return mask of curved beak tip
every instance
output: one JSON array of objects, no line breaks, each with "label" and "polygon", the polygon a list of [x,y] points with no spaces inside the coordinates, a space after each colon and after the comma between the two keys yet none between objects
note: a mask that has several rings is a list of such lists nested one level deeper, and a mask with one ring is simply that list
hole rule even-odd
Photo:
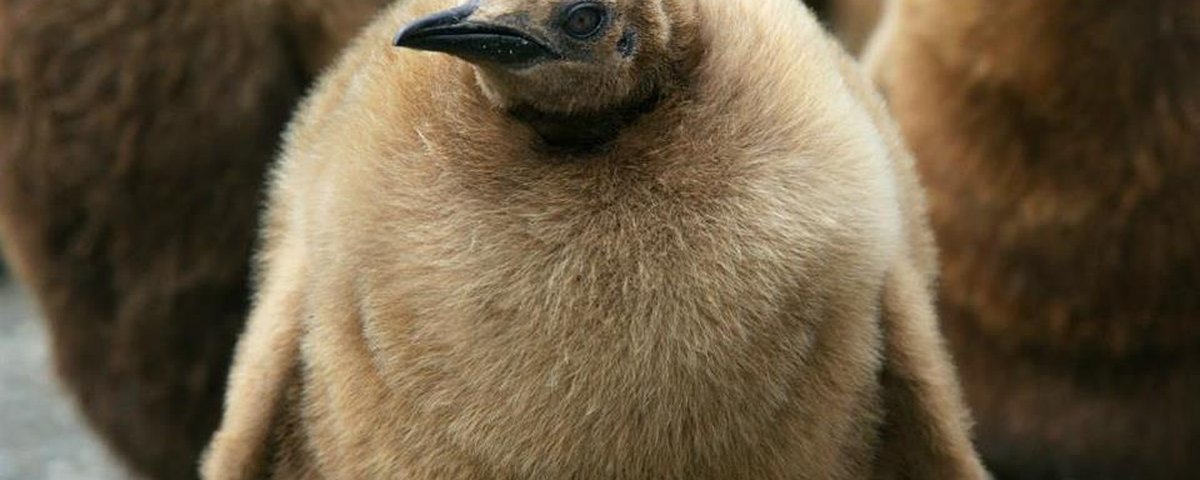
[{"label": "curved beak tip", "polygon": [[399,31],[393,38],[392,43],[393,47],[406,47],[408,38],[406,35],[407,29]]},{"label": "curved beak tip", "polygon": [[393,45],[398,47],[409,46],[409,40],[424,32],[435,30],[440,28],[453,27],[463,23],[478,9],[478,2],[473,0],[462,6],[429,15],[421,18],[404,27],[393,39]]},{"label": "curved beak tip", "polygon": [[474,1],[463,6],[430,15],[417,20],[403,28],[393,39],[393,46],[450,54],[471,62],[483,62],[515,67],[523,66],[558,57],[554,51],[536,37],[520,29],[500,24],[468,20],[478,7]]}]

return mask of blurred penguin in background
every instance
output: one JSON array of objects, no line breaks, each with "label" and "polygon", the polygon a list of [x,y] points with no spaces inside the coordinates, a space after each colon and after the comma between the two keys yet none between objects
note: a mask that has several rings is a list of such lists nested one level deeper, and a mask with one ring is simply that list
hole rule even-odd
[{"label": "blurred penguin in background", "polygon": [[825,21],[830,13],[830,0],[802,0],[803,5],[804,4],[817,16],[818,20]]},{"label": "blurred penguin in background", "polygon": [[531,478],[985,479],[971,443],[953,369],[943,349],[929,295],[936,262],[910,158],[865,75],[795,0],[489,0],[458,5],[448,0],[419,0],[397,6],[370,27],[325,78],[292,125],[270,199],[261,289],[231,377],[226,415],[205,462],[205,478]]},{"label": "blurred penguin in background", "polygon": [[1016,0],[894,0],[868,59],[914,152],[930,195],[932,220],[943,254],[942,313],[978,424],[982,454],[1001,479],[1179,479],[1200,475],[1200,208],[1200,2],[1171,0],[1118,1]]},{"label": "blurred penguin in background", "polygon": [[862,52],[881,17],[885,3],[892,0],[835,0],[832,15],[835,33],[848,51],[856,55]]},{"label": "blurred penguin in background", "polygon": [[35,297],[49,325],[57,371],[93,428],[134,471],[153,478],[195,478],[198,456],[218,422],[231,351],[247,310],[250,249],[255,234],[263,172],[276,151],[281,130],[307,84],[382,4],[380,0],[214,1],[72,1],[0,0],[0,234],[12,270]]},{"label": "blurred penguin in background", "polygon": [[881,15],[884,3],[888,0],[808,0],[807,3],[850,53],[857,54],[861,51],[870,37]]}]

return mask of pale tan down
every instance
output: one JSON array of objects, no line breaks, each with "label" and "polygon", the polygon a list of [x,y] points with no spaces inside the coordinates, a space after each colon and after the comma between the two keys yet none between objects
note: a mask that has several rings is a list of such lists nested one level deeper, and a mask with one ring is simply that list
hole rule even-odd
[{"label": "pale tan down", "polygon": [[[390,47],[391,36],[419,16],[455,6],[447,0],[415,0],[384,14],[329,74],[295,121],[274,185],[258,303],[239,348],[224,421],[203,468],[206,478],[531,478],[973,479],[985,477],[968,438],[968,418],[929,303],[935,260],[910,159],[860,72],[795,0],[611,0],[619,24],[640,27],[640,47],[619,73],[654,78],[660,101],[603,148],[581,151],[548,148],[539,133],[496,106],[533,93],[496,88],[489,73],[453,56]],[[568,92],[530,100],[569,116],[583,103],[599,109],[630,102],[617,82],[561,88],[552,65],[522,75],[540,91]],[[550,8],[550,0],[484,0],[487,10]]]}]

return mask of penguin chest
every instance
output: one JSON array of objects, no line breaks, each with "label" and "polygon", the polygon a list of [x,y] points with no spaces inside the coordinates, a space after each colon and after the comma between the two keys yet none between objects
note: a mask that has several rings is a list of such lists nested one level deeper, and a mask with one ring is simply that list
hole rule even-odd
[{"label": "penguin chest", "polygon": [[[418,208],[414,198],[403,221],[372,221],[354,230],[353,242],[335,243],[324,255],[345,258],[318,267],[342,270],[318,276],[325,285],[314,305],[341,304],[341,317],[333,311],[313,317],[315,339],[344,341],[328,364],[349,362],[353,351],[371,381],[333,373],[322,376],[330,391],[375,392],[379,403],[358,433],[376,439],[359,445],[431,445],[423,451],[444,451],[516,477],[718,478],[758,473],[761,478],[787,475],[795,465],[809,465],[815,477],[836,478],[845,465],[814,465],[799,458],[814,450],[839,452],[830,458],[866,458],[864,435],[874,431],[879,340],[876,321],[879,281],[870,268],[847,268],[863,259],[842,253],[850,239],[825,238],[809,228],[810,218],[756,214],[757,205],[716,202],[700,206],[667,200],[615,202],[601,207],[583,201],[532,206],[461,204],[453,208]],[[350,425],[345,417],[330,424]]]}]

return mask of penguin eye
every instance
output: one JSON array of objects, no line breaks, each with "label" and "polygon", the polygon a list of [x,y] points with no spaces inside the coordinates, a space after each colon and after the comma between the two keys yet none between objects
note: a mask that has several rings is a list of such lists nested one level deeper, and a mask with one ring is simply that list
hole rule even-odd
[{"label": "penguin eye", "polygon": [[603,6],[595,3],[587,2],[578,4],[567,10],[564,16],[563,29],[571,36],[578,39],[586,39],[594,36],[603,28],[607,15],[607,11]]}]

